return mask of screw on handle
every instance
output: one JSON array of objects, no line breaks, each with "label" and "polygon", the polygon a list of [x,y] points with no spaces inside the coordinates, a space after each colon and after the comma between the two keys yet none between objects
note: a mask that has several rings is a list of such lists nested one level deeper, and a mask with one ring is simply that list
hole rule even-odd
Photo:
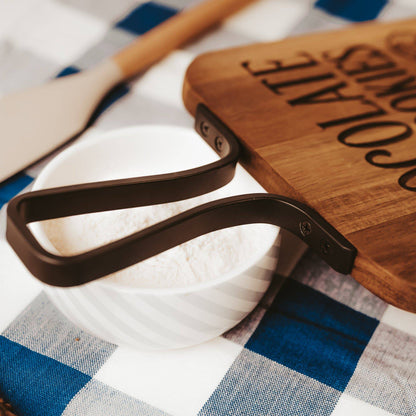
[{"label": "screw on handle", "polygon": [[307,236],[311,233],[312,229],[311,224],[307,221],[303,221],[299,224],[299,228],[302,236],[305,237]]}]

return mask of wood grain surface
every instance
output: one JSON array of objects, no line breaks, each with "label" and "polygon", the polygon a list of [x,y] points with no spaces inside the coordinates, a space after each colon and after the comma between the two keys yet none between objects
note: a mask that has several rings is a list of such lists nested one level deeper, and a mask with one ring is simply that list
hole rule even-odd
[{"label": "wood grain surface", "polygon": [[0,416],[17,416],[13,411],[13,410],[10,404],[6,402],[0,397]]},{"label": "wood grain surface", "polygon": [[416,312],[416,78],[416,19],[389,23],[356,24],[345,30],[296,37],[273,43],[258,44],[201,55],[188,68],[183,90],[184,104],[193,115],[198,103],[204,103],[239,137],[244,148],[242,163],[268,191],[296,198],[312,206],[359,250],[352,276],[375,294],[392,304],[407,310]]}]

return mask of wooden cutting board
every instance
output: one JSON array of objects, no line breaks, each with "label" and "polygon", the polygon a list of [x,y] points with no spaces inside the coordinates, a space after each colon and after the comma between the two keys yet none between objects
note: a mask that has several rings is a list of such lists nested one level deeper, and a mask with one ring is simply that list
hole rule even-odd
[{"label": "wooden cutting board", "polygon": [[259,44],[201,55],[188,68],[184,85],[184,104],[193,115],[198,103],[203,103],[227,125],[240,139],[244,149],[242,163],[269,192],[285,195],[306,203],[317,211],[352,243],[359,250],[351,276],[385,301],[416,313],[416,19],[398,22],[354,25],[345,30],[296,37],[273,43]]}]

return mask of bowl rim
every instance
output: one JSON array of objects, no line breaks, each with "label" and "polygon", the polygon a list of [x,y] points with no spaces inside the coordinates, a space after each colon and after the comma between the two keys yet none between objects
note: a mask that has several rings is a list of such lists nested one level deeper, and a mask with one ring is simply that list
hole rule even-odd
[{"label": "bowl rim", "polygon": [[[272,251],[277,262],[279,247],[280,228],[269,224],[266,224],[270,226],[270,230],[275,229],[273,233],[274,237],[269,240],[273,242],[267,245],[267,249],[261,252],[248,264],[245,262],[221,276],[187,286],[169,287],[140,287],[130,286],[112,281],[106,279],[107,275],[80,286],[74,286],[67,288],[58,287],[64,289],[79,288],[83,286],[97,286],[104,289],[137,294],[150,295],[184,295],[208,289],[214,288],[224,283],[232,280],[238,276],[243,275],[249,270],[256,265]],[[151,129],[157,129],[165,131],[170,130],[185,131],[188,135],[191,131],[198,137],[196,132],[192,129],[188,127],[173,125],[144,124],[142,125],[134,125],[110,130],[103,132],[93,132],[87,140],[76,143],[65,149],[53,158],[41,171],[35,180],[33,184],[32,190],[37,190],[44,189],[44,183],[61,163],[86,148],[95,146],[103,143],[103,140],[110,141],[123,134],[134,132],[138,130]],[[36,239],[49,251],[54,254],[63,256],[53,245],[50,241],[39,222],[30,224],[31,231]],[[256,181],[260,191],[266,192],[262,186]],[[51,285],[45,285],[51,288],[59,288]],[[273,275],[273,270],[266,269]]]}]

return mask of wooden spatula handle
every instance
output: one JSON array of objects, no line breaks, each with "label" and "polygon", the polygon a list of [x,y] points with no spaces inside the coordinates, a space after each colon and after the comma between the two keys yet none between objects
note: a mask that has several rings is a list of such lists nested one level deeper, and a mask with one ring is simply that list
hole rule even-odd
[{"label": "wooden spatula handle", "polygon": [[180,46],[198,35],[253,1],[255,0],[205,0],[193,7],[180,13],[164,22],[140,37],[131,44],[116,54],[112,59],[119,67],[124,75],[124,79],[128,78],[138,73],[160,59],[172,50]]}]

